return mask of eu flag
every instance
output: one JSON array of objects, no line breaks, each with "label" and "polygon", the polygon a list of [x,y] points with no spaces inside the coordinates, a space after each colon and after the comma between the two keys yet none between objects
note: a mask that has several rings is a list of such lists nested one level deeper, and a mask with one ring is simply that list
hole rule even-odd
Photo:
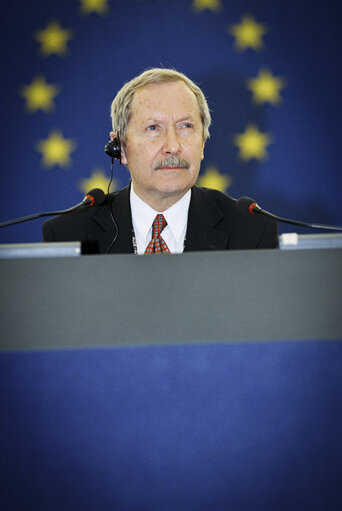
[{"label": "eu flag", "polygon": [[[246,195],[253,197],[266,209],[286,217],[321,223],[342,224],[340,198],[342,181],[339,160],[341,141],[341,82],[340,61],[341,35],[341,3],[337,0],[322,0],[276,2],[268,0],[134,0],[53,0],[46,2],[39,0],[13,0],[2,5],[3,76],[1,83],[2,120],[1,127],[2,156],[0,221],[42,211],[65,209],[80,201],[87,190],[96,187],[107,189],[110,161],[103,150],[111,128],[109,110],[112,99],[123,83],[150,67],[171,67],[185,73],[203,89],[212,112],[213,123],[199,179],[199,185],[217,188],[235,197]],[[0,243],[41,241],[41,220],[0,230]],[[129,172],[124,166],[114,165],[114,187],[119,188],[129,183]],[[294,227],[280,226],[280,232],[293,231]]]}]

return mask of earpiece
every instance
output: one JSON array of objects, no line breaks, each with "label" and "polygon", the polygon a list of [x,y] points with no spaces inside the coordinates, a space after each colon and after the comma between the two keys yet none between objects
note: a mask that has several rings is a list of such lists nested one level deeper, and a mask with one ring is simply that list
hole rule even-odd
[{"label": "earpiece", "polygon": [[120,139],[119,132],[117,132],[117,137],[112,140],[109,141],[105,146],[105,150],[106,154],[110,156],[112,158],[118,159],[121,165],[121,144]]}]

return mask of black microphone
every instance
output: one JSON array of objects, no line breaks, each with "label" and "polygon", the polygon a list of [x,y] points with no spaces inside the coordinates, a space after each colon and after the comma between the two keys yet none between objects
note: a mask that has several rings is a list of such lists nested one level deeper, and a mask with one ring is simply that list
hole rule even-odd
[{"label": "black microphone", "polygon": [[290,224],[312,228],[325,229],[329,230],[342,231],[342,227],[323,224],[310,223],[293,220],[280,217],[262,209],[257,203],[254,199],[247,197],[242,197],[237,200],[237,206],[238,210],[244,213],[249,214],[260,214],[267,217],[274,219],[278,221]]},{"label": "black microphone", "polygon": [[91,207],[95,205],[100,205],[105,201],[106,197],[104,192],[100,189],[93,189],[87,193],[81,202],[70,208],[63,210],[46,212],[34,214],[14,219],[0,223],[0,228],[36,219],[42,217],[49,216],[53,216],[71,213],[85,207]]}]

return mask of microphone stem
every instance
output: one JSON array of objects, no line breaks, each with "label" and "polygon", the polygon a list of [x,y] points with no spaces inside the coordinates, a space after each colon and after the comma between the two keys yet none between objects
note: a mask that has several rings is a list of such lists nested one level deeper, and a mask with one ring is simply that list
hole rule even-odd
[{"label": "microphone stem", "polygon": [[255,213],[258,213],[276,220],[279,221],[295,225],[313,228],[316,228],[329,230],[342,231],[342,227],[323,224],[308,223],[284,218],[273,214],[266,211],[259,207],[255,208]]},{"label": "microphone stem", "polygon": [[65,210],[46,212],[34,214],[10,220],[3,222],[0,223],[0,228],[1,228],[32,220],[47,216],[54,216],[72,212],[77,210],[83,207],[88,205],[88,202],[82,202],[72,207]]}]

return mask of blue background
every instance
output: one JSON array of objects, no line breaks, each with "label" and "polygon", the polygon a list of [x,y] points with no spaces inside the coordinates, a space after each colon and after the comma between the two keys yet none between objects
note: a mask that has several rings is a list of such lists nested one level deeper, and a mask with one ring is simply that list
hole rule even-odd
[{"label": "blue background", "polygon": [[[342,224],[342,212],[339,206],[342,180],[339,159],[341,143],[341,4],[340,0],[281,1],[221,0],[222,8],[217,12],[207,9],[196,13],[192,0],[108,0],[109,12],[103,16],[94,13],[83,15],[77,0],[30,1],[14,0],[2,7],[2,60],[3,78],[1,82],[1,141],[2,147],[0,220],[42,211],[66,208],[81,200],[80,180],[89,177],[97,167],[109,176],[110,159],[102,151],[111,127],[109,112],[111,101],[122,84],[148,67],[158,66],[173,67],[187,74],[202,87],[212,111],[213,124],[201,172],[212,166],[229,175],[233,183],[226,191],[235,198],[244,195],[253,196],[264,208],[285,216],[313,222]],[[74,140],[77,146],[71,154],[72,163],[67,169],[56,165],[48,169],[42,166],[42,156],[36,149],[37,141],[47,138],[52,129],[59,129],[65,138]],[[250,122],[273,137],[266,161],[241,161],[233,141],[235,135],[243,132]],[[43,75],[48,83],[57,84],[60,90],[54,101],[55,107],[51,113],[41,112],[27,113],[24,108],[25,100],[19,94],[21,86],[30,84],[36,75]],[[265,48],[258,52],[251,49],[238,53],[234,47],[234,37],[227,32],[230,25],[239,23],[246,13],[268,26],[268,32],[263,38]],[[282,102],[278,105],[256,105],[246,85],[246,79],[256,77],[262,67],[287,81],[281,92]],[[34,33],[45,28],[52,19],[73,32],[67,56],[42,57]],[[0,242],[41,241],[41,220],[0,230]],[[129,176],[126,168],[115,165],[116,188],[128,184]],[[293,231],[294,227],[281,226],[281,232]]]}]

